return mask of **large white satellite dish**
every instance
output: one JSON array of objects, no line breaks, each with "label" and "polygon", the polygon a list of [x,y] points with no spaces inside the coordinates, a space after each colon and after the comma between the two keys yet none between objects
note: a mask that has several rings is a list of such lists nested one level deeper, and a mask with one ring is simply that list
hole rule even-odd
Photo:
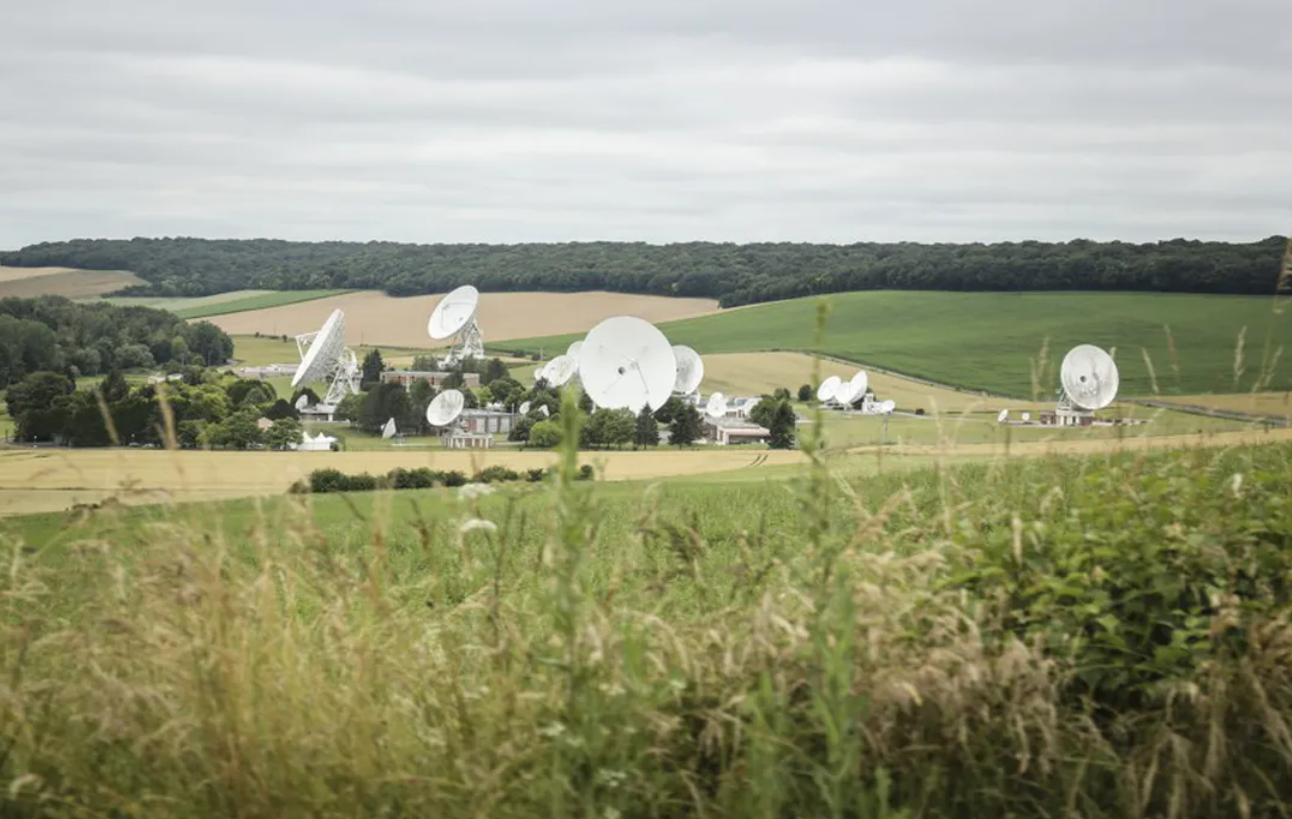
[{"label": "large white satellite dish", "polygon": [[889,415],[895,410],[896,406],[895,401],[891,400],[886,400],[880,403],[879,408],[879,412],[882,414]]},{"label": "large white satellite dish", "polygon": [[344,344],[344,312],[337,308],[330,315],[318,332],[298,335],[296,339],[302,360],[291,380],[292,389],[309,382],[332,379],[322,404],[334,406],[342,400],[347,393],[359,394],[360,371],[356,354]]},{"label": "large white satellite dish", "polygon": [[436,396],[427,407],[426,418],[429,424],[436,427],[445,427],[454,422],[461,414],[465,406],[465,398],[461,390],[451,389],[443,392]]},{"label": "large white satellite dish", "polygon": [[856,399],[858,395],[856,391],[856,385],[852,380],[841,382],[834,393],[833,400],[846,408],[850,406]]},{"label": "large white satellite dish", "polygon": [[852,386],[852,400],[855,401],[865,395],[869,386],[867,373],[859,369],[849,382]]},{"label": "large white satellite dish", "polygon": [[1092,411],[1106,408],[1116,396],[1119,385],[1119,372],[1114,360],[1105,350],[1093,345],[1083,344],[1070,349],[1061,364],[1060,377],[1065,396],[1077,407]]},{"label": "large white satellite dish", "polygon": [[566,354],[577,362],[579,354],[584,342],[581,340],[572,342],[567,349]]},{"label": "large white satellite dish", "polygon": [[817,394],[818,401],[825,403],[833,400],[836,392],[842,383],[842,379],[837,376],[830,376],[818,387]]},{"label": "large white satellite dish", "polygon": [[448,366],[468,358],[484,358],[483,340],[478,318],[479,292],[473,285],[463,285],[450,292],[438,303],[427,324],[428,335],[434,340],[457,339],[447,357],[441,362],[441,366]]},{"label": "large white satellite dish", "polygon": [[309,396],[303,393],[297,399],[294,404],[295,409],[299,411],[304,409],[308,406]]},{"label": "large white satellite dish", "polygon": [[644,404],[653,411],[658,410],[671,396],[677,373],[676,355],[664,334],[644,319],[627,316],[618,316],[603,320],[589,332],[579,353],[578,368],[584,389],[596,406],[608,409],[624,408],[639,411]]},{"label": "large white satellite dish", "polygon": [[386,423],[383,428],[381,439],[388,439],[394,437],[396,433],[396,427],[395,420],[392,416]]},{"label": "large white satellite dish", "polygon": [[1004,423],[1007,421],[1009,414],[1009,409],[1002,409],[999,413],[997,417],[998,423]]},{"label": "large white satellite dish", "polygon": [[574,375],[577,369],[577,361],[564,354],[552,359],[542,368],[540,377],[554,387],[564,386]]},{"label": "large white satellite dish", "polygon": [[521,415],[525,415],[529,413],[531,406],[531,401],[524,401],[519,405],[518,411]]},{"label": "large white satellite dish", "polygon": [[714,391],[710,396],[706,405],[705,414],[711,418],[717,419],[725,416],[727,409],[727,402],[723,393]]},{"label": "large white satellite dish", "polygon": [[704,364],[700,356],[693,348],[683,345],[674,345],[673,349],[677,363],[676,378],[673,387],[673,392],[682,395],[688,395],[692,393],[699,387],[704,375]]}]

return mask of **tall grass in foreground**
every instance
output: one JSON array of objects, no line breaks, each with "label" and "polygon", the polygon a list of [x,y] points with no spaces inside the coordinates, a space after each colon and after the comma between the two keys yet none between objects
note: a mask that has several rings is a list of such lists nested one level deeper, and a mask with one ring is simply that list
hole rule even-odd
[{"label": "tall grass in foreground", "polygon": [[340,543],[316,526],[309,497],[287,499],[247,527],[222,532],[182,513],[154,523],[127,548],[110,539],[89,539],[54,557],[37,544],[5,543],[7,570],[0,574],[0,791],[1,816],[264,817],[328,816],[651,817],[698,816],[960,817],[1005,816],[1157,817],[1282,816],[1292,809],[1292,453],[1279,446],[922,470],[857,484],[832,478],[823,458],[798,482],[758,490],[799,500],[749,509],[745,528],[714,527],[684,489],[649,488],[631,521],[611,526],[596,484],[574,481],[575,453],[568,450],[550,487],[480,496],[478,487],[394,530],[392,507],[418,498],[389,492],[355,513],[353,528]]}]

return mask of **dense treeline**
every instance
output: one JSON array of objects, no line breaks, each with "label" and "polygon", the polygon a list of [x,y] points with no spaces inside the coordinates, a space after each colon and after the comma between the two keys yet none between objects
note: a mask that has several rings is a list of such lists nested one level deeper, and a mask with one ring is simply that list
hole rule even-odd
[{"label": "dense treeline", "polygon": [[141,307],[120,307],[105,303],[78,303],[59,296],[45,296],[34,299],[0,298],[0,390],[33,372],[46,371],[61,373],[73,379],[121,370],[224,364],[233,354],[233,342],[227,334],[207,321],[190,324],[167,311]]},{"label": "dense treeline", "polygon": [[485,291],[531,290],[562,291],[607,290],[673,296],[718,298],[724,307],[824,293],[873,289],[958,290],[962,291],[1085,290],[1266,294],[1273,292],[1286,239],[1277,236],[1250,243],[1207,242],[1181,239],[1141,244],[1079,240],[1061,243],[1027,242],[974,244],[859,243],[840,245],[793,243],[746,244],[697,242],[665,245],[603,242],[511,245],[455,244],[418,245],[376,241],[303,243],[278,240],[215,240],[180,238],[74,241],[36,244],[0,256],[0,264],[131,270],[149,282],[121,292],[141,295],[198,296],[246,288],[294,290],[332,288],[381,289],[396,296],[441,292],[468,282]]}]

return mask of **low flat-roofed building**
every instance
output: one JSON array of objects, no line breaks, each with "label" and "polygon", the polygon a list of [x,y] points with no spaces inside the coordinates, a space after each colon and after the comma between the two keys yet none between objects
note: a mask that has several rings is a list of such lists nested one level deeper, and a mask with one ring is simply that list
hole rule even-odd
[{"label": "low flat-roofed building", "polygon": [[706,418],[703,423],[706,436],[715,443],[721,445],[735,445],[768,442],[771,434],[768,429],[757,424],[736,418],[725,417],[718,419]]},{"label": "low flat-roofed building", "polygon": [[[381,382],[386,383],[397,383],[408,389],[417,381],[426,381],[437,390],[442,389],[444,380],[449,377],[450,373],[433,371],[399,370],[386,370],[381,373]],[[476,373],[462,373],[464,387],[474,389],[480,387],[480,375]]]}]

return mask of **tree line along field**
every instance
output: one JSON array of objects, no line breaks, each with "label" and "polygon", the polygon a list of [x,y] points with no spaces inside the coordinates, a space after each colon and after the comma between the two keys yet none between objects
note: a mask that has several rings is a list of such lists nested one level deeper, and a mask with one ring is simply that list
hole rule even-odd
[{"label": "tree line along field", "polygon": [[0,579],[0,680],[5,680],[4,719],[14,727],[0,766],[14,810],[73,816],[93,810],[159,816],[826,816],[941,819],[968,816],[1204,817],[1277,815],[1292,804],[1292,760],[1279,743],[1292,719],[1287,584],[1265,581],[1290,573],[1292,453],[1285,445],[933,465],[868,474],[836,473],[831,458],[774,482],[579,483],[570,479],[576,453],[562,452],[557,481],[490,492],[431,490],[323,496],[31,517],[0,522],[0,539],[15,555]]},{"label": "tree line along field", "polygon": [[[1292,318],[1274,312],[1274,298],[1135,293],[942,293],[886,291],[833,294],[824,298],[831,306],[819,346],[814,338],[818,298],[796,299],[659,325],[672,343],[690,345],[703,354],[783,350],[814,351],[953,386],[1033,399],[1032,370],[1047,349],[1038,400],[1052,401],[1062,356],[1075,344],[1092,343],[1114,351],[1121,377],[1121,396],[1152,396],[1156,390],[1143,355],[1147,352],[1161,394],[1232,393],[1249,391],[1256,387],[1276,391],[1292,390],[1292,365],[1279,358],[1271,374],[1263,366],[1281,348],[1292,347]],[[500,350],[562,349],[578,335],[518,340],[497,344]]]},{"label": "tree line along field", "polygon": [[389,242],[304,242],[179,238],[50,242],[0,254],[0,264],[131,270],[147,281],[124,295],[201,296],[232,290],[379,289],[395,297],[443,292],[469,282],[486,291],[614,291],[667,296],[717,298],[724,307],[832,292],[880,289],[976,291],[1093,290],[1270,294],[1274,291],[1287,238],[1274,236],[1248,243],[1203,242],[1181,239],[1141,244],[1093,241],[938,244],[856,242],[849,244],[691,242],[662,245],[616,242],[493,245],[473,244],[418,245]]}]

